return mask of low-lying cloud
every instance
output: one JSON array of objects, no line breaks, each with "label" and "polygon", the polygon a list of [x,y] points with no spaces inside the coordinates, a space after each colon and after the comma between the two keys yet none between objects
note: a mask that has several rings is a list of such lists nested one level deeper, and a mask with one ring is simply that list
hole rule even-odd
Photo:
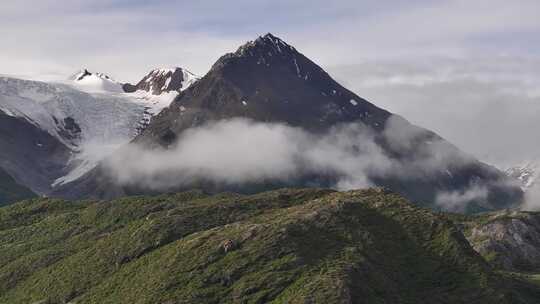
[{"label": "low-lying cloud", "polygon": [[[377,105],[404,116],[415,123],[435,131],[464,151],[472,154],[478,159],[494,165],[503,170],[526,163],[537,163],[540,158],[540,142],[534,138],[534,132],[540,128],[540,77],[538,73],[540,61],[537,57],[485,56],[472,58],[426,58],[414,61],[370,62],[359,65],[344,66],[333,69],[334,73],[342,83]],[[525,210],[540,209],[540,190],[527,189]],[[456,198],[469,196],[467,192],[443,196],[443,201],[449,201],[448,197]]]},{"label": "low-lying cloud", "polygon": [[440,207],[444,210],[455,212],[464,212],[466,209],[467,203],[473,201],[485,201],[488,197],[488,192],[487,188],[482,186],[475,185],[470,187],[463,190],[457,191],[439,192],[437,196],[435,201],[436,205]]},{"label": "low-lying cloud", "polygon": [[374,135],[362,124],[353,124],[336,127],[323,136],[316,136],[299,128],[273,123],[259,123],[244,119],[235,119],[225,121],[214,122],[204,126],[185,131],[175,146],[166,150],[149,150],[133,145],[128,147],[107,162],[113,175],[123,184],[139,184],[158,189],[190,184],[195,180],[202,179],[224,184],[238,184],[269,181],[289,181],[311,173],[325,173],[342,176],[336,187],[341,189],[371,186],[366,174],[372,170],[380,170],[389,166],[391,162],[374,142]]},{"label": "low-lying cloud", "polygon": [[540,183],[537,182],[531,186],[527,189],[526,188],[525,197],[525,201],[522,207],[523,210],[534,211],[540,211]]},{"label": "low-lying cloud", "polygon": [[[388,155],[388,151],[380,146],[381,137],[361,123],[340,124],[323,134],[313,134],[302,129],[277,123],[262,123],[240,118],[213,122],[203,126],[186,130],[172,148],[150,150],[131,143],[106,161],[106,167],[110,169],[110,173],[120,184],[140,186],[156,190],[170,189],[181,186],[189,186],[198,181],[206,181],[223,185],[238,185],[269,182],[293,183],[306,177],[315,176],[331,177],[332,187],[341,190],[364,188],[374,185],[373,178],[392,177],[420,179],[437,174],[446,174],[452,177],[452,171],[474,160],[442,139],[410,124],[400,116],[393,116],[388,121],[382,136],[393,146],[393,150],[405,153],[402,161]],[[466,194],[440,196],[440,206],[451,210],[464,209],[471,195]],[[429,135],[429,140],[420,139]]]}]

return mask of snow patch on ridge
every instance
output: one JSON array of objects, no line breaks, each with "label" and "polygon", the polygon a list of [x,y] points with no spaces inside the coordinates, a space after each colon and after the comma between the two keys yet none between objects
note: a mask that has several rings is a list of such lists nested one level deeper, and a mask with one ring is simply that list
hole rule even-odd
[{"label": "snow patch on ridge", "polygon": [[74,86],[83,91],[93,93],[103,93],[110,92],[119,93],[123,92],[122,84],[118,82],[106,75],[102,73],[91,73],[85,69],[79,72],[70,78],[73,82]]},{"label": "snow patch on ridge", "polygon": [[534,161],[528,161],[530,162],[525,162],[517,166],[510,168],[506,170],[506,174],[520,181],[521,183],[521,187],[523,191],[527,191],[534,186],[539,184],[540,178],[540,162]]}]

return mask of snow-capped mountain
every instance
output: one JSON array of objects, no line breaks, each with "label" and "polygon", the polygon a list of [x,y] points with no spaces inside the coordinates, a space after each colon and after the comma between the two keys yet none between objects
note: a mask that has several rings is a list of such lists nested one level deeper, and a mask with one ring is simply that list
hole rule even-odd
[{"label": "snow-capped mountain", "polygon": [[130,138],[136,135],[135,131],[144,110],[144,105],[129,98],[121,95],[100,93],[92,94],[64,84],[57,84],[11,78],[0,77],[0,94],[1,98],[0,107],[6,114],[24,118],[57,138],[68,147],[78,147],[89,141],[109,141],[113,138]]},{"label": "snow-capped mountain", "polygon": [[537,186],[540,186],[540,161],[529,161],[517,166],[510,168],[506,170],[507,175],[520,181],[522,189],[525,191]]},{"label": "snow-capped mountain", "polygon": [[[153,71],[143,79],[149,83],[158,83],[165,81],[160,91],[142,89],[131,92],[125,92],[121,83],[102,73],[92,73],[85,68],[62,83],[51,83],[7,77],[0,77],[0,113],[5,116],[14,118],[50,135],[70,153],[57,158],[58,162],[65,164],[63,169],[50,174],[50,188],[75,180],[93,168],[102,159],[124,144],[130,141],[146,127],[153,116],[169,105],[179,92],[172,89],[174,85],[180,90],[189,86],[196,80],[195,76],[179,68],[183,80],[178,84],[174,72],[160,73]],[[49,188],[40,180],[39,185],[29,182],[28,186],[40,194],[47,194]],[[18,167],[10,167],[10,173],[16,177],[26,175],[26,172],[16,172]],[[4,155],[4,163],[10,163],[10,155]],[[0,130],[9,135],[9,130]],[[36,145],[42,144],[36,140]],[[165,79],[166,74],[169,80]]]},{"label": "snow-capped mountain", "polygon": [[[166,150],[175,147],[185,134],[195,127],[218,120],[246,119],[258,123],[280,123],[297,128],[315,135],[327,134],[337,127],[347,124],[363,125],[376,139],[377,149],[406,173],[401,175],[373,170],[368,177],[374,185],[386,187],[403,195],[413,201],[435,208],[447,206],[438,203],[440,193],[466,193],[472,184],[485,189],[485,197],[459,198],[461,206],[466,206],[468,213],[508,207],[520,200],[523,194],[520,188],[505,183],[511,179],[503,173],[466,155],[431,131],[410,124],[403,118],[399,119],[399,130],[388,131],[396,117],[391,113],[374,105],[342,86],[319,66],[292,46],[271,34],[267,34],[243,45],[234,52],[223,55],[212,67],[207,74],[184,91],[166,108],[152,120],[150,124],[133,142],[147,149]],[[147,180],[165,179],[170,180],[182,180],[182,172],[175,178],[173,170],[149,177],[141,185],[125,184],[107,177],[106,164],[60,190],[56,194],[73,198],[84,197],[104,197],[105,189],[115,189],[113,195],[144,193]],[[210,191],[227,191],[244,192],[287,186],[304,187],[309,186],[332,187],[341,174],[330,170],[318,172],[301,173],[290,180],[255,180],[251,183],[230,186],[226,183],[215,183],[203,175],[191,185],[178,184],[174,190],[195,186]],[[438,153],[452,155],[448,161],[423,163],[426,159],[438,159]],[[357,151],[364,144],[352,138],[350,150]],[[157,83],[151,87],[144,81],[140,88],[161,88],[167,83]],[[148,79],[156,79],[155,75],[164,75],[164,71],[154,71]],[[113,156],[122,159],[125,150],[120,150]],[[220,162],[219,151],[216,151],[216,161]],[[415,172],[413,177],[409,176],[409,172]]]},{"label": "snow-capped mountain", "polygon": [[102,73],[90,73],[87,69],[83,69],[69,78],[74,86],[84,91],[89,92],[107,92],[120,93],[124,92],[121,84],[107,75]]},{"label": "snow-capped mountain", "polygon": [[165,92],[169,92],[174,91],[179,92],[186,89],[192,84],[199,79],[199,77],[185,69],[178,67],[166,68],[155,69],[151,71],[140,81],[136,85],[128,84],[123,85],[126,92],[134,92],[138,90],[149,92],[153,95],[160,95]]},{"label": "snow-capped mountain", "polygon": [[200,78],[187,70],[179,67],[172,68],[160,68],[152,70],[135,85],[127,83],[122,86],[124,91],[131,97],[139,100],[145,104],[145,115],[142,122],[144,128],[150,123],[151,118],[161,112],[164,108],[168,107],[173,100],[177,97],[180,92],[188,88]]}]

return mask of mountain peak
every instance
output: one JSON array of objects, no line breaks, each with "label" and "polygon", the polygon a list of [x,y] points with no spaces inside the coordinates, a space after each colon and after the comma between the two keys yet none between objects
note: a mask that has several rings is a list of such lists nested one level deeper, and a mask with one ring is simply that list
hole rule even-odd
[{"label": "mountain peak", "polygon": [[288,44],[286,42],[270,33],[263,36],[259,36],[256,40],[248,42],[239,48],[235,54],[242,55],[252,55],[252,56],[256,53],[262,53],[269,56],[278,55],[282,55],[289,54],[293,52],[296,52],[295,48]]},{"label": "mountain peak", "polygon": [[92,92],[100,92],[104,91],[109,92],[122,92],[121,84],[107,75],[103,73],[97,73],[91,72],[86,68],[84,68],[69,78],[69,80],[73,81],[76,86],[85,91]]},{"label": "mountain peak", "polygon": [[[235,52],[226,54],[219,59],[208,73],[194,86],[186,91],[174,101],[177,106],[170,106],[168,112],[162,112],[156,121],[171,118],[174,125],[169,132],[181,133],[185,128],[206,119],[233,117],[246,117],[254,120],[283,122],[293,126],[300,126],[311,131],[324,131],[334,125],[355,121],[361,121],[375,129],[381,129],[390,113],[375,106],[343,87],[314,62],[279,38],[269,33],[239,47]],[[161,141],[158,137],[157,142],[167,145],[171,143],[167,140]],[[194,110],[189,114],[185,112],[187,108]],[[154,134],[160,134],[161,130],[155,130]],[[180,121],[177,116],[183,116]]]},{"label": "mountain peak", "polygon": [[91,76],[115,82],[117,82],[109,76],[103,73],[97,73],[91,72],[86,68],[82,68],[77,72],[70,77],[69,76],[69,80],[78,81],[82,81],[82,80]]},{"label": "mountain peak", "polygon": [[157,68],[152,70],[135,85],[127,84],[124,85],[124,91],[129,92],[133,92],[139,90],[147,91],[154,95],[159,95],[165,92],[178,91],[178,92],[184,90],[197,80],[199,79],[199,77],[187,70],[180,67],[173,67],[169,68]]},{"label": "mountain peak", "polygon": [[296,49],[281,39],[268,32],[265,36],[260,36],[256,39],[252,41],[249,41],[238,48],[235,52],[226,54],[219,59],[211,69],[218,69],[237,59],[245,59],[252,60],[259,65],[264,65],[268,66],[277,60],[284,61],[284,60],[291,61],[299,55]]},{"label": "mountain peak", "polygon": [[79,70],[70,77],[67,79],[74,81],[80,81],[86,77],[92,75],[92,73],[88,71],[87,67]]},{"label": "mountain peak", "polygon": [[260,36],[255,40],[255,44],[261,44],[270,46],[274,46],[277,48],[286,47],[284,48],[294,49],[294,48],[278,37],[270,33],[265,34],[267,35],[261,36]]}]

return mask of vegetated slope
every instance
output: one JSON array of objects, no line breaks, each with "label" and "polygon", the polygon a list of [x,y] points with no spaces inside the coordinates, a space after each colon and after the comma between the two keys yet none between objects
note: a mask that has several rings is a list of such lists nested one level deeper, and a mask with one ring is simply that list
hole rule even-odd
[{"label": "vegetated slope", "polygon": [[31,190],[17,183],[11,176],[7,174],[4,170],[0,169],[0,206],[10,203],[34,197],[35,195]]},{"label": "vegetated slope", "polygon": [[535,303],[536,287],[496,274],[469,245],[458,229],[444,217],[414,206],[399,196],[376,189],[346,192],[312,189],[283,189],[249,196],[233,194],[206,195],[196,191],[150,197],[130,197],[104,202],[72,202],[50,199],[34,199],[0,209],[0,303],[270,303]]}]

